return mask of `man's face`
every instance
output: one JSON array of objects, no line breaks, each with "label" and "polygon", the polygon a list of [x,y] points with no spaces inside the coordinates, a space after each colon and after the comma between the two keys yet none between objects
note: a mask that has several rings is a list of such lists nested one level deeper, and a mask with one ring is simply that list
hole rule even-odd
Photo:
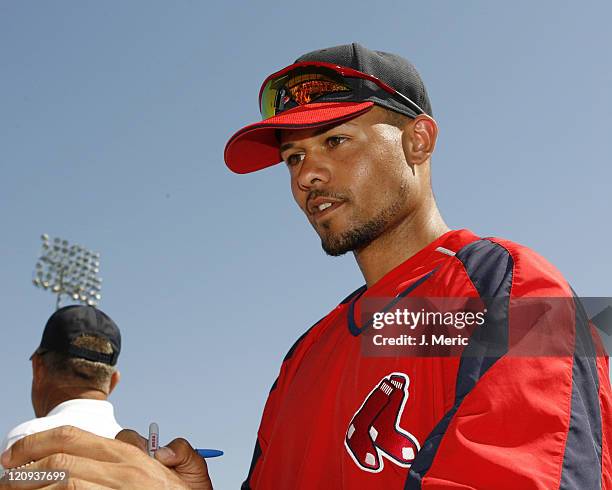
[{"label": "man's face", "polygon": [[281,135],[281,156],[289,168],[292,192],[297,203],[321,238],[323,248],[330,255],[341,255],[349,251],[359,251],[397,225],[411,212],[411,183],[415,179],[411,168],[406,162],[402,146],[402,130],[386,123],[385,110],[375,106],[365,114],[336,126],[299,130],[282,130]]}]

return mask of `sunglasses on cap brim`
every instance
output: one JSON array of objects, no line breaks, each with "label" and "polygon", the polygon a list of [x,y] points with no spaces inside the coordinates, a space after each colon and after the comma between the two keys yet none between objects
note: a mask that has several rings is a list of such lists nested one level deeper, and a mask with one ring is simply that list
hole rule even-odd
[{"label": "sunglasses on cap brim", "polygon": [[418,114],[422,114],[426,112],[409,98],[376,77],[348,67],[322,62],[300,62],[289,66],[269,76],[262,84],[259,97],[261,114],[264,119],[272,117],[289,108],[308,104],[324,96],[332,94],[347,95],[355,89],[354,79],[358,79],[370,81],[386,92],[401,99],[405,105]]}]

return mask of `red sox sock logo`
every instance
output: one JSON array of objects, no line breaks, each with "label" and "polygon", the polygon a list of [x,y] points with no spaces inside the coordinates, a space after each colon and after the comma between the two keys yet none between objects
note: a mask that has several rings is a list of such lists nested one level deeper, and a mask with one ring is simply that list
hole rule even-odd
[{"label": "red sox sock logo", "polygon": [[354,415],[348,427],[345,439],[345,447],[357,465],[363,470],[376,473],[382,471],[384,465],[382,457],[386,457],[392,462],[402,467],[409,467],[415,458],[420,446],[415,436],[402,429],[399,424],[408,396],[409,377],[402,373],[392,373],[383,379],[369,394],[360,408]]}]

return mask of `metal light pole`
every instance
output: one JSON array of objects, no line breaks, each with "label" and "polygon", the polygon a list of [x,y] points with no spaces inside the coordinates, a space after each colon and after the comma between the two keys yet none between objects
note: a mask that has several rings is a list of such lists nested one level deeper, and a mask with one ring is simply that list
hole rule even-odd
[{"label": "metal light pole", "polygon": [[47,234],[43,234],[41,238],[42,242],[42,251],[34,270],[33,284],[37,287],[48,290],[57,295],[56,309],[60,308],[61,296],[66,295],[75,301],[95,307],[101,299],[101,287],[102,279],[97,276],[100,264],[100,255],[76,244],[70,245],[68,241],[57,237],[51,240]]}]

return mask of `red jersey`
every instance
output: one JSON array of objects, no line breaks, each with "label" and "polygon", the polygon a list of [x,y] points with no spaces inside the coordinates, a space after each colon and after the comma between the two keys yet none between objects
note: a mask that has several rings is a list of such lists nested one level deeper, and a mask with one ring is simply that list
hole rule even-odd
[{"label": "red jersey", "polygon": [[[359,311],[369,297],[496,298],[502,302],[525,297],[572,297],[573,293],[558,271],[533,251],[504,239],[480,238],[466,230],[448,232],[384,276],[370,288],[361,287],[306,332],[289,351],[269,395],[262,418],[250,471],[242,489],[456,489],[612,489],[610,442],[612,438],[612,400],[607,361],[588,322],[576,322],[567,338],[572,354],[559,356],[510,356],[486,346],[480,350],[467,346],[462,355],[442,357],[398,356],[365,356],[362,349],[363,333],[372,326],[364,325]],[[503,339],[511,328],[508,310],[503,308],[485,317],[486,323],[474,337],[495,330]],[[578,355],[586,348],[600,355]]]}]

